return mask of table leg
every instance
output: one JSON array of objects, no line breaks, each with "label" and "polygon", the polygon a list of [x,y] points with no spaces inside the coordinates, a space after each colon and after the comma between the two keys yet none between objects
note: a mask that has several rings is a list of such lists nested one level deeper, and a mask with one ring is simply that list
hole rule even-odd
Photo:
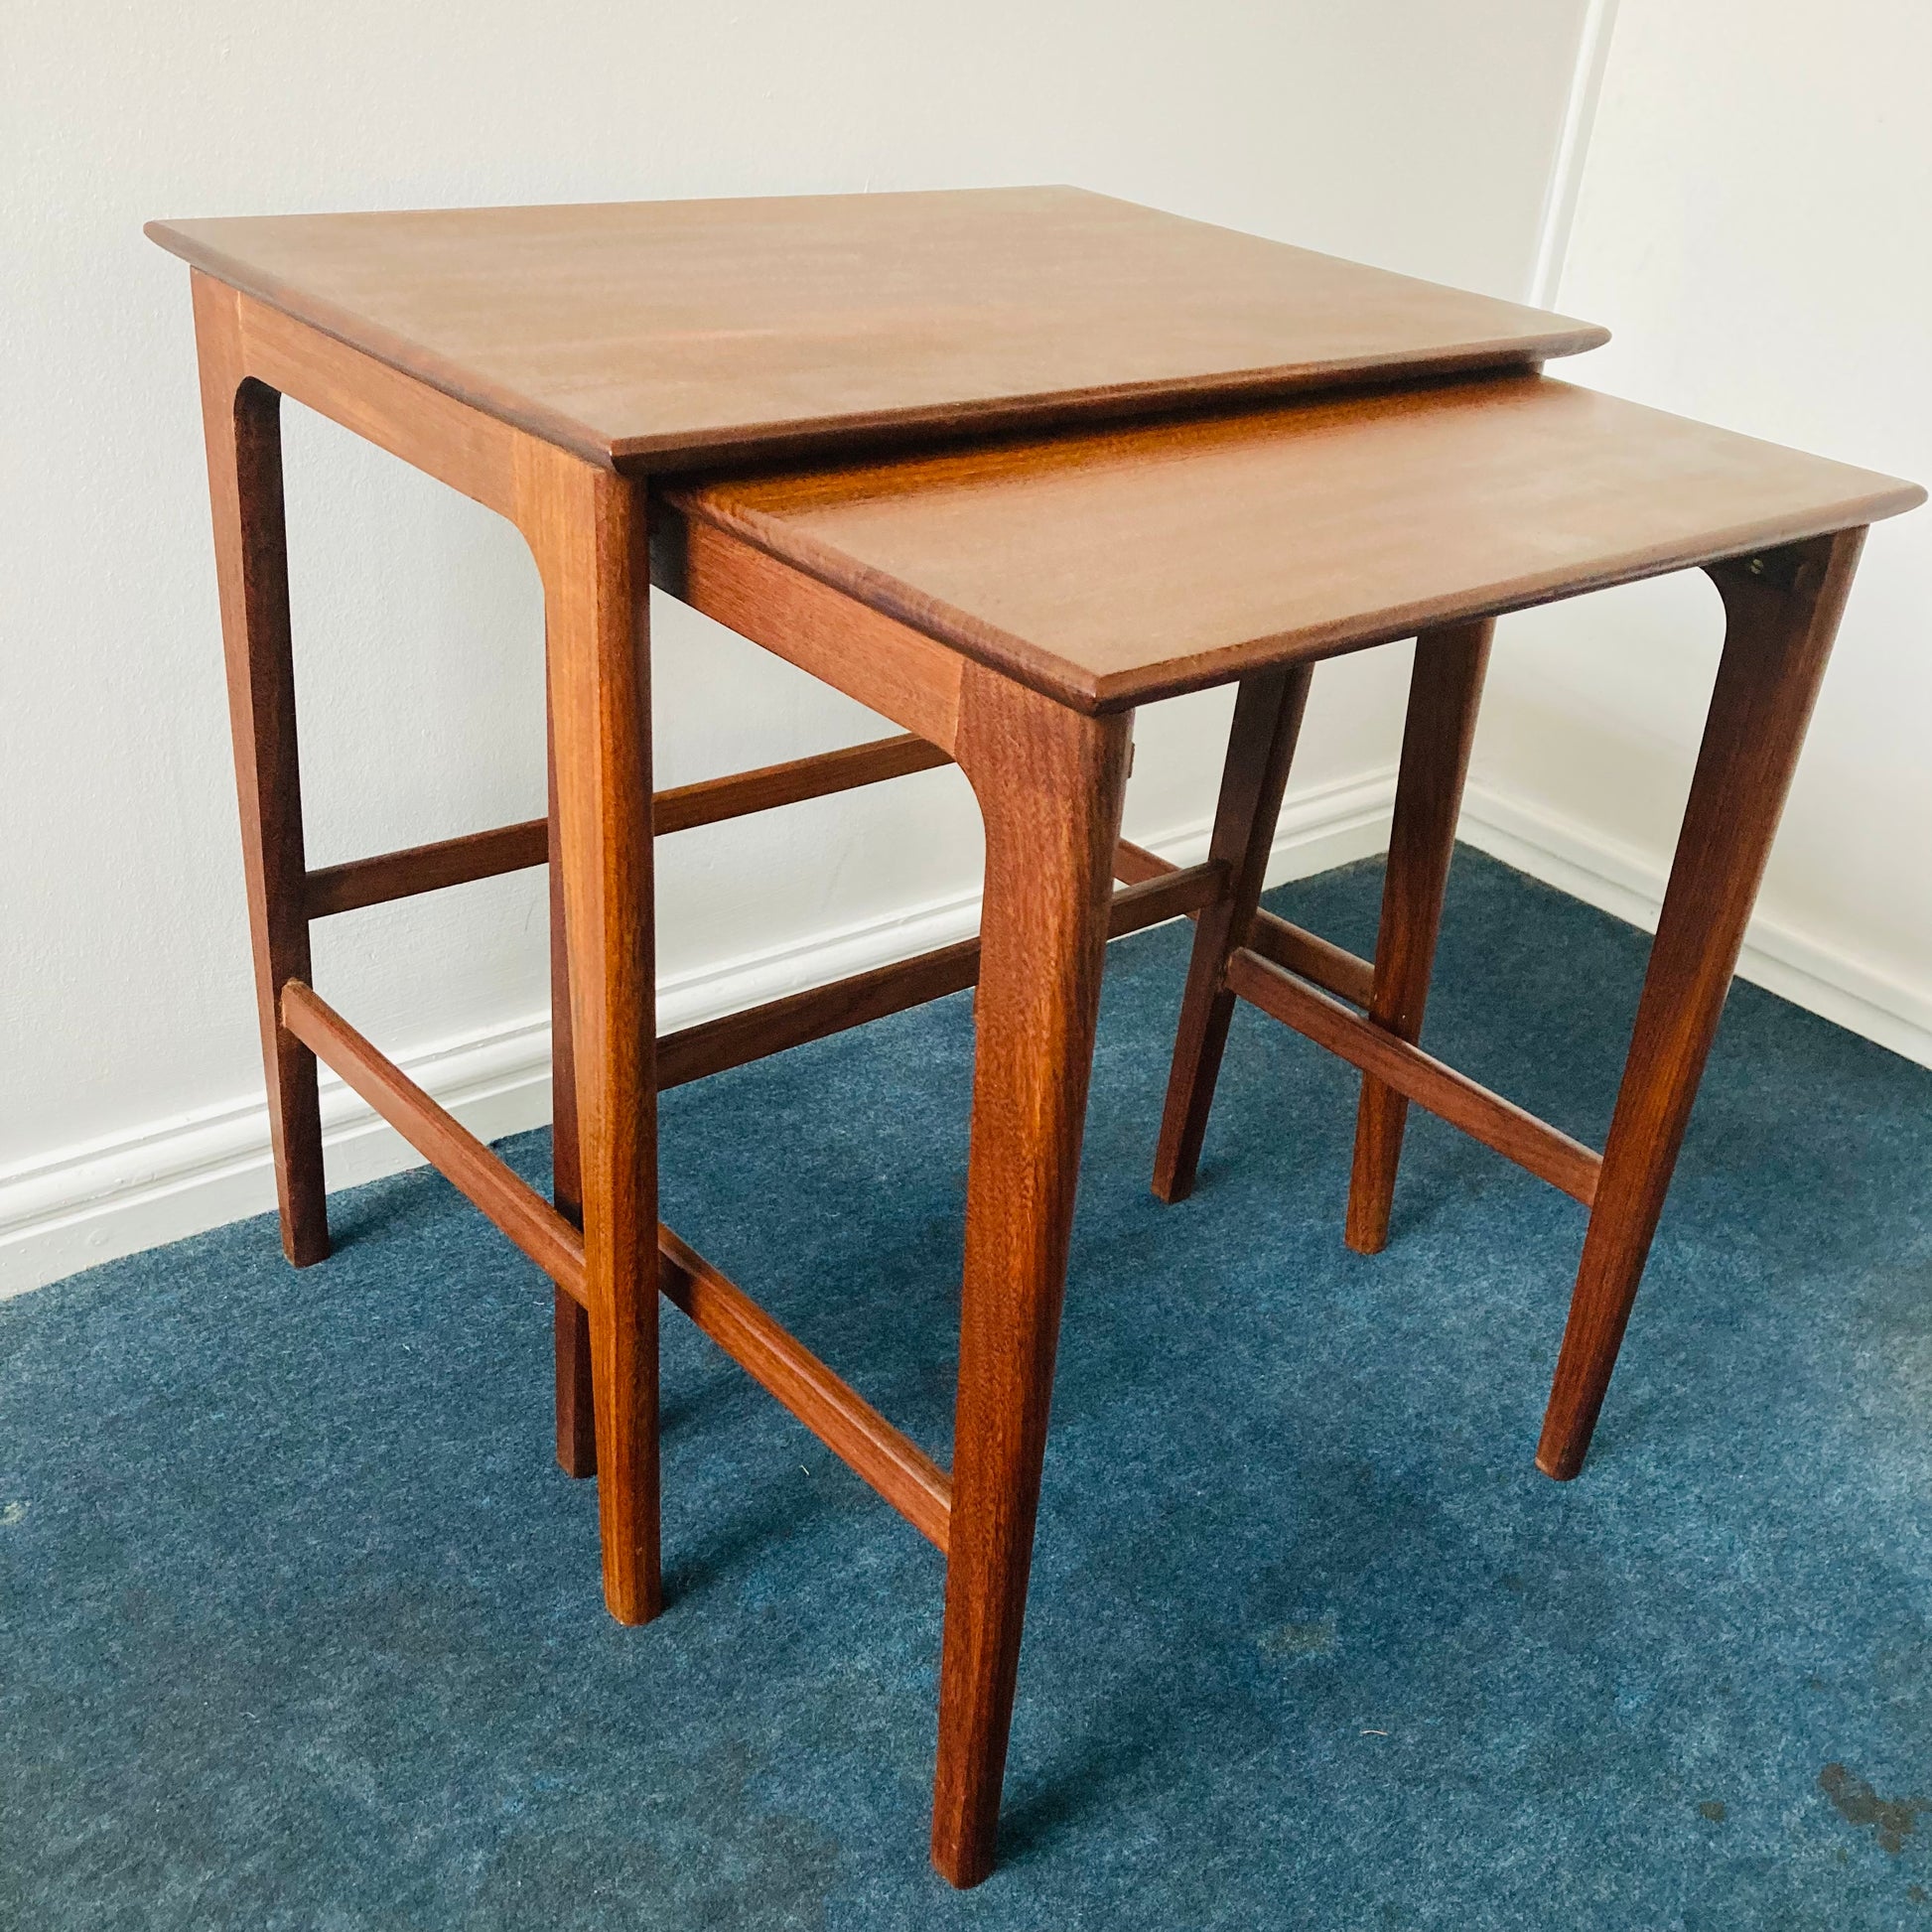
[{"label": "table leg", "polygon": [[658,1504],[656,1123],[648,692],[646,513],[642,486],[533,440],[518,447],[517,517],[543,578],[559,835],[555,863],[562,875],[581,1178],[605,1593],[611,1612],[622,1623],[646,1622],[661,1606]]},{"label": "table leg", "polygon": [[[1462,793],[1494,622],[1481,621],[1424,633],[1417,639],[1377,940],[1369,1021],[1412,1044],[1420,1039]],[[1373,1076],[1363,1077],[1345,1228],[1346,1245],[1363,1255],[1381,1252],[1386,1240],[1408,1109],[1407,1099]]]},{"label": "table leg", "polygon": [[1191,1191],[1235,1001],[1225,984],[1228,958],[1246,939],[1265,881],[1266,867],[1310,687],[1311,668],[1306,665],[1271,670],[1244,679],[1239,687],[1208,857],[1229,867],[1229,895],[1199,914],[1182,1001],[1152,1180],[1156,1196],[1170,1203],[1184,1199]]},{"label": "table leg", "polygon": [[986,862],[954,1455],[932,1841],[933,1863],[956,1886],[978,1883],[992,1868],[1093,1048],[1131,719],[1085,717],[975,667],[967,667],[955,753],[978,796],[986,825]]},{"label": "table leg", "polygon": [[243,374],[235,292],[197,276],[195,311],[225,660],[252,946],[282,1242],[287,1258],[299,1268],[322,1260],[330,1253],[316,1058],[279,1024],[280,993],[287,980],[312,978],[292,652],[278,393]]},{"label": "table leg", "polygon": [[1538,1466],[1560,1480],[1579,1474],[1603,1400],[1860,552],[1863,531],[1857,529],[1710,568],[1726,610],[1726,634],[1706,728],[1626,1060],[1538,1452]]},{"label": "table leg", "polygon": [[[576,1087],[570,1008],[570,980],[559,824],[554,734],[546,708],[550,866],[548,870],[553,1076],[553,1204],[580,1229],[583,1224]],[[554,1291],[555,1424],[556,1456],[561,1467],[574,1478],[592,1477],[597,1469],[590,1324],[587,1310],[560,1289]]]}]

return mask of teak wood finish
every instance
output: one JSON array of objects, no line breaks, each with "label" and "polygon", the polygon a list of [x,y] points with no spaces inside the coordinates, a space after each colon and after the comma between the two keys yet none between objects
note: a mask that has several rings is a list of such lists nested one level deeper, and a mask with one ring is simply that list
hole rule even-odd
[{"label": "teak wood finish", "polygon": [[[1479,621],[1418,638],[1408,703],[1367,1020],[1412,1046],[1420,1038],[1461,797],[1493,632],[1493,621]],[[1408,1106],[1407,1095],[1370,1072],[1363,1078],[1345,1229],[1347,1245],[1364,1254],[1379,1252],[1385,1244]]]},{"label": "teak wood finish", "polygon": [[1225,983],[1228,954],[1247,936],[1257,913],[1268,854],[1311,687],[1311,667],[1297,665],[1250,676],[1238,688],[1221,789],[1210,837],[1210,858],[1229,869],[1231,890],[1223,900],[1198,917],[1155,1162],[1154,1190],[1170,1203],[1190,1191],[1211,1096],[1231,1021],[1234,996]]},{"label": "teak wood finish", "polygon": [[213,277],[498,421],[609,467],[644,474],[901,441],[1291,393],[1353,378],[1389,381],[1453,370],[1531,364],[1599,345],[1603,329],[1062,187],[981,191],[227,218],[149,223],[150,237]]},{"label": "teak wood finish", "polygon": [[804,574],[1077,709],[1101,712],[1132,708],[1288,662],[1311,661],[1622,582],[1788,544],[1909,508],[1919,494],[1907,484],[1530,373],[1318,398],[1290,407],[944,453],[933,457],[672,488],[675,502]]},{"label": "teak wood finish", "polygon": [[[950,763],[946,754],[908,734],[654,793],[652,804],[653,830],[658,835],[699,827]],[[549,863],[554,837],[553,816],[541,818],[316,870],[306,874],[306,913],[310,920]]]},{"label": "teak wood finish", "polygon": [[[1207,681],[1241,681],[1209,861],[1226,872],[1224,897],[1201,909],[1155,1172],[1155,1190],[1174,1199],[1190,1185],[1232,998],[1243,996],[1364,1070],[1348,1236],[1366,1250],[1385,1239],[1406,1102],[1421,1103],[1593,1209],[1540,1463],[1559,1477],[1576,1473],[1608,1378],[1842,600],[1812,582],[1849,572],[1864,523],[1922,500],[1915,487],[1525,375],[841,470],[671,487],[666,500],[689,524],[666,581],[740,629],[835,682],[853,609],[882,640],[888,616],[912,636],[951,643],[964,662],[1098,721]],[[1685,850],[1705,853],[1665,913],[1618,1119],[1602,1157],[1420,1049],[1419,1038],[1453,831],[1495,615],[1556,597],[1701,563],[1724,588],[1732,619],[1707,747],[1754,745],[1757,783],[1729,761],[1700,774],[1686,819]],[[1258,912],[1255,905],[1312,662],[1419,630],[1382,933],[1373,965]],[[942,1772],[934,1852],[942,1870],[979,1871],[946,1827],[952,1793]],[[1156,878],[1161,862],[1126,845],[1114,857],[1123,877]]]},{"label": "teak wood finish", "polygon": [[[656,1297],[673,1301],[947,1555],[932,1857],[961,1885],[990,1870],[1022,1629],[1104,946],[1109,934],[1186,912],[1198,921],[1156,1184],[1177,1196],[1191,1177],[1231,999],[1245,996],[1364,1069],[1350,1237],[1373,1246],[1385,1227],[1404,1098],[1429,1106],[1594,1207],[1539,1460],[1571,1475],[1588,1444],[1865,523],[1920,500],[1914,488],[1587,394],[1533,372],[1602,332],[1064,191],[155,224],[193,276],[243,841],[284,1243],[298,1265],[328,1253],[315,1061],[326,1058],[549,1274],[557,1290],[559,1460],[598,1479],[606,1601],[631,1623],[659,1609]],[[1489,621],[1498,612],[1645,574],[1710,566],[1730,614],[1723,667],[1609,1142],[1601,1158],[1434,1059],[1416,1044]],[[655,1217],[656,1091],[973,983],[979,987],[954,1466],[945,1472]],[[278,424],[286,393],[514,521],[544,584],[551,793],[545,819],[311,872],[303,854]],[[652,838],[951,760],[971,783],[987,826],[982,937],[658,1040],[653,1020]],[[553,1202],[542,1201],[312,989],[310,920],[548,860],[551,869],[556,1122]],[[1382,940],[1372,963],[1257,909],[1262,871],[1314,660],[1421,632]],[[655,795],[650,784],[646,596],[651,580],[879,712],[907,736]],[[1135,705],[1225,680],[1242,685],[1209,860],[1180,870],[1117,837]],[[654,485],[651,477],[806,449],[863,458],[835,471]],[[888,443],[999,428],[1036,438],[881,463]],[[1041,427],[1242,402],[1247,414],[1158,420],[1039,442]],[[1271,409],[1255,404],[1346,379],[1381,386]]]},{"label": "teak wood finish", "polygon": [[1603,1158],[1603,1164],[1537,1454],[1538,1466],[1559,1479],[1579,1474],[1601,1406],[1863,542],[1864,529],[1855,527],[1768,555],[1726,560],[1710,570],[1725,606],[1725,640]]}]

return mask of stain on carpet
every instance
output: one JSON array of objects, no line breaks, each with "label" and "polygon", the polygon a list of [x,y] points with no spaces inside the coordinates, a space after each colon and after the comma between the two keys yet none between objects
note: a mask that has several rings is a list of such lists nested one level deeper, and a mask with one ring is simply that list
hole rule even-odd
[{"label": "stain on carpet", "polygon": [[1893,1858],[1902,1854],[1905,1839],[1914,1832],[1918,1818],[1932,1809],[1932,1801],[1919,1797],[1889,1799],[1881,1797],[1867,1781],[1850,1772],[1843,1763],[1830,1763],[1821,1772],[1817,1783],[1843,1819],[1857,1828],[1871,1827],[1880,1847]]}]

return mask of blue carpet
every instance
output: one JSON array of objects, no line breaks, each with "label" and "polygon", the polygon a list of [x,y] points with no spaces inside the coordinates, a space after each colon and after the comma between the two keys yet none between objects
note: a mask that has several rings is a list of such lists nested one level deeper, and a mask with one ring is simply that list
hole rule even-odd
[{"label": "blue carpet", "polygon": [[[1128,939],[1112,952],[998,1874],[954,1896],[925,1864],[941,1573],[935,1553],[667,1310],[666,1615],[624,1632],[600,1607],[592,1493],[551,1463],[547,1288],[439,1178],[417,1172],[336,1198],[337,1257],[297,1277],[261,1219],[98,1269],[0,1309],[0,1922],[10,1929],[246,1927],[1697,1928],[1932,1927],[1932,1075],[1747,986],[1735,989],[1589,1469],[1569,1487],[1536,1475],[1530,1458],[1583,1225],[1581,1208],[1424,1116],[1413,1123],[1390,1252],[1364,1261],[1339,1240],[1355,1089],[1347,1070],[1251,1011],[1240,1014],[1196,1197],[1164,1210],[1146,1184],[1188,927]],[[937,1452],[947,1446],[971,1013],[959,998],[666,1097],[667,1217]],[[1430,1045],[1584,1138],[1602,1135],[1645,953],[1639,934],[1468,853],[1454,870]],[[1286,889],[1275,902],[1348,944],[1371,943],[1379,873],[1368,864]],[[507,1150],[535,1177],[548,1144],[533,1134]]]}]

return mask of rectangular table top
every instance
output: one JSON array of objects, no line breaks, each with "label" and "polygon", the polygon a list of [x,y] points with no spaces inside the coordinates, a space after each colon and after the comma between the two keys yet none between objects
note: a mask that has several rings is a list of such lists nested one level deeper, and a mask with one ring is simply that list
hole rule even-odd
[{"label": "rectangular table top", "polygon": [[1406,379],[1459,368],[1525,365],[1598,345],[1602,329],[1071,189],[1029,189],[226,218],[149,223],[152,239],[217,278],[476,406],[597,460],[641,473],[784,451],[873,448],[888,436],[1044,425],[1186,402],[1268,397],[1347,379]]},{"label": "rectangular table top", "polygon": [[671,502],[1081,710],[1109,711],[1228,680],[1266,664],[1324,656],[1439,625],[1863,524],[1923,502],[1918,485],[1772,445],[1530,373],[1316,400],[1255,413],[1166,421],[1102,434],[991,444],[917,459],[673,487]]}]

